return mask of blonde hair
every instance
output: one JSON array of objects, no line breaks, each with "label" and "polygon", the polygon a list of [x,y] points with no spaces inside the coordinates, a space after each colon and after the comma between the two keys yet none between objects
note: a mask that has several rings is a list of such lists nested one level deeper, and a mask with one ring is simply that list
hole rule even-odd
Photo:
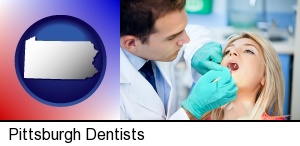
[{"label": "blonde hair", "polygon": [[[257,99],[249,118],[249,120],[260,120],[263,114],[266,113],[271,116],[278,117],[283,117],[283,107],[284,87],[284,83],[283,76],[279,59],[277,53],[271,44],[268,40],[255,33],[251,32],[244,32],[238,35],[231,36],[228,40],[224,50],[231,44],[235,41],[243,38],[247,38],[251,39],[260,45],[263,55],[264,59],[265,73],[264,72],[265,78],[265,83],[257,94]],[[209,116],[213,120],[219,120],[223,119],[224,115],[224,109],[220,107],[216,109],[205,114],[201,119],[207,119]]]}]

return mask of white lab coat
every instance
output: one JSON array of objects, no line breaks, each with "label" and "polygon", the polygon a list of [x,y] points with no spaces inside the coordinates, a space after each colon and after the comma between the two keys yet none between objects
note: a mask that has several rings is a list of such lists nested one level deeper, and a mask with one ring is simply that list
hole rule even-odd
[{"label": "white lab coat", "polygon": [[126,119],[133,120],[161,120],[172,119],[189,120],[184,110],[180,107],[181,103],[184,99],[179,99],[176,95],[176,86],[174,74],[174,67],[183,56],[189,69],[195,82],[199,79],[201,75],[191,68],[191,59],[193,55],[203,44],[212,40],[212,36],[210,32],[205,28],[201,26],[195,25],[190,25],[186,27],[186,31],[190,38],[190,42],[184,45],[180,51],[177,58],[171,62],[165,62],[155,61],[155,63],[161,72],[163,77],[170,86],[170,90],[167,114],[166,115],[163,103],[158,95],[153,88],[148,82],[133,66],[124,53],[120,47],[120,119],[122,120]]}]

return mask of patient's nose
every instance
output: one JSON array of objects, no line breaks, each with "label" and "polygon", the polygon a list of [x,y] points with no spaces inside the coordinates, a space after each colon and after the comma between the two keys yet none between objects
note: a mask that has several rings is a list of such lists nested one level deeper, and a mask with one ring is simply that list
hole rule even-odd
[{"label": "patient's nose", "polygon": [[230,54],[228,55],[233,56],[238,56],[238,52],[234,49],[231,49],[230,52]]}]

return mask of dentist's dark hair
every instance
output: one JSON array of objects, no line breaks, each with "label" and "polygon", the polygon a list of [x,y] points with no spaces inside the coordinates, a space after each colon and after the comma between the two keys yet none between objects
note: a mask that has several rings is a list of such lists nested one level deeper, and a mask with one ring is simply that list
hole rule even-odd
[{"label": "dentist's dark hair", "polygon": [[157,19],[162,17],[169,13],[182,10],[185,6],[186,0],[121,0],[121,10],[120,14],[121,22],[120,21],[121,26],[120,35],[121,37],[125,35],[131,35],[135,36],[140,39],[142,43],[147,43],[150,34],[156,32],[154,26]]}]

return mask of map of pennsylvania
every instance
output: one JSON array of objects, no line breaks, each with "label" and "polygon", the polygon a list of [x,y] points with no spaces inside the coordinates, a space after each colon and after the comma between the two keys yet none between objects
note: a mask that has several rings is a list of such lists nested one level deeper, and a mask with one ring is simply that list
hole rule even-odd
[{"label": "map of pennsylvania", "polygon": [[93,65],[94,58],[98,52],[90,41],[47,41],[37,40],[33,37],[25,41],[25,51],[24,74],[24,78],[33,79],[85,79],[91,77],[99,71]]}]

